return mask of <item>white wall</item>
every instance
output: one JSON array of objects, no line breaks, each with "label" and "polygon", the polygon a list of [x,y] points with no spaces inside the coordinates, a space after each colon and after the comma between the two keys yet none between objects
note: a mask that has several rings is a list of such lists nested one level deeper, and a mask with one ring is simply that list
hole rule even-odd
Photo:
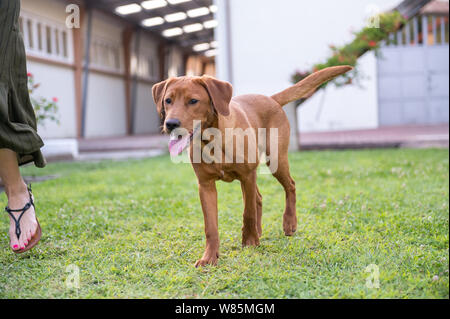
[{"label": "white wall", "polygon": [[[43,125],[39,125],[38,130],[41,137],[45,139],[50,138],[68,138],[76,136],[76,124],[74,86],[74,75],[73,70],[68,67],[59,66],[35,62],[27,59],[27,66],[28,72],[33,74],[36,83],[40,84],[33,94],[34,98],[43,97],[50,100],[54,97],[58,97],[58,103],[59,109],[58,116],[60,121],[59,125],[54,122],[46,121]],[[57,0],[21,0],[21,11],[27,13],[44,20],[61,24],[65,22],[66,17],[65,8],[66,4]]]},{"label": "white wall", "polygon": [[135,125],[134,132],[136,134],[158,134],[160,131],[159,127],[160,125],[160,119],[158,114],[156,110],[156,106],[154,103],[152,93],[152,85],[142,82],[138,82],[137,87],[137,97],[134,124]]},{"label": "white wall", "polygon": [[[134,87],[134,77],[133,79],[132,90],[136,90],[136,95],[134,98],[135,107],[134,114],[134,129],[133,134],[158,134],[160,131],[160,119],[153,101],[152,90],[152,86],[158,82],[160,78],[159,73],[159,56],[158,52],[159,40],[151,35],[141,32],[139,35],[138,60],[136,55],[136,37],[134,37],[131,45],[132,53],[131,71],[133,75],[138,74],[137,87]],[[136,65],[139,61],[140,73],[136,69]],[[148,70],[153,68],[153,72]]]},{"label": "white wall", "polygon": [[90,72],[89,76],[88,99],[86,114],[85,133],[87,138],[94,137],[121,136],[126,135],[125,84],[122,78],[98,74],[94,72]]},{"label": "white wall", "polygon": [[184,67],[183,53],[179,48],[175,46],[171,46],[169,49],[169,53],[167,58],[168,72],[168,76],[171,77],[175,77],[183,75],[183,65]]},{"label": "white wall", "polygon": [[63,2],[58,0],[38,0],[40,1],[32,0],[20,0],[21,4],[21,10],[25,10],[34,14],[41,15],[41,16],[61,23],[65,23],[66,15],[65,9],[68,3]]},{"label": "white wall", "polygon": [[[291,85],[290,76],[298,69],[309,69],[316,63],[324,61],[330,54],[329,44],[342,45],[352,40],[351,30],[357,30],[363,26],[370,12],[370,5],[376,5],[383,11],[391,8],[401,2],[401,0],[347,0],[343,1],[327,0],[306,1],[292,0],[215,0],[219,6],[219,27],[216,33],[220,44],[217,61],[219,78],[229,80],[225,10],[225,1],[229,2],[230,7],[232,64],[231,69],[235,94],[256,93],[270,95],[282,90]],[[300,131],[332,130],[371,127],[377,126],[376,71],[373,55],[361,60],[361,68],[369,79],[363,82],[365,90],[355,86],[337,90],[332,88],[327,90],[322,116],[316,120],[317,109],[320,99],[320,94],[304,104],[300,113]]]},{"label": "white wall", "polygon": [[333,85],[328,86],[325,90],[321,90],[315,94],[312,98],[301,106],[298,120],[300,132],[317,131],[348,130],[355,129],[374,128],[378,127],[378,114],[377,77],[376,58],[374,53],[368,53],[359,59],[359,71],[363,76],[362,84],[356,84],[338,88]]},{"label": "white wall", "polygon": [[59,124],[48,120],[43,125],[39,125],[38,132],[42,138],[71,138],[76,137],[77,133],[76,121],[74,83],[74,73],[72,69],[68,68],[35,62],[28,60],[27,65],[28,72],[32,73],[36,82],[41,85],[34,91],[33,96],[34,98],[44,97],[50,101],[55,97],[58,99],[58,112]]},{"label": "white wall", "polygon": [[[86,138],[95,137],[120,136],[126,135],[126,109],[125,82],[124,77],[97,73],[91,70],[89,74],[86,113],[85,134]],[[117,19],[113,18],[98,11],[94,11],[92,23],[92,39],[100,39],[116,46],[120,46],[120,69],[116,70],[108,70],[120,74],[124,68],[123,53],[121,48],[123,24]],[[92,65],[94,68],[99,66]]]}]

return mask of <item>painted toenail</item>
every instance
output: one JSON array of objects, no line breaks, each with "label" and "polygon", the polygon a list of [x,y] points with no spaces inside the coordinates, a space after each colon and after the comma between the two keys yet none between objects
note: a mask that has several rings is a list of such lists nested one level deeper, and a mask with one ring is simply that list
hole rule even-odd
[{"label": "painted toenail", "polygon": [[13,248],[18,248],[18,245],[14,245]]}]

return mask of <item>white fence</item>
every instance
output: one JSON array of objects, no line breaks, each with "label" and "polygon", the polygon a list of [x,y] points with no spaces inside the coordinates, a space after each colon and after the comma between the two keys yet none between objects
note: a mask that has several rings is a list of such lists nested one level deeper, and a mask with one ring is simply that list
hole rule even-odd
[{"label": "white fence", "polygon": [[20,27],[23,35],[25,47],[28,55],[69,63],[73,63],[72,33],[64,24],[53,21],[28,12],[22,11],[19,19]]},{"label": "white fence", "polygon": [[412,19],[401,31],[391,35],[387,41],[383,44],[378,61],[378,87],[379,109],[379,126],[414,124],[428,124],[449,123],[449,42],[448,17],[423,16]]}]

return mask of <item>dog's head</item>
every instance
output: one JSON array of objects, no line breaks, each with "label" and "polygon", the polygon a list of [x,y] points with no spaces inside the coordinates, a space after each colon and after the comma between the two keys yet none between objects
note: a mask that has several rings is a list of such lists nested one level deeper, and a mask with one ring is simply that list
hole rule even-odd
[{"label": "dog's head", "polygon": [[184,77],[172,78],[154,85],[152,89],[153,95],[157,110],[160,115],[164,132],[169,133],[177,128],[183,128],[191,132],[193,131],[193,120],[201,121],[203,125],[208,122],[212,116],[219,114],[225,116],[229,116],[229,106],[232,96],[232,86],[227,82],[220,81],[212,77],[206,76],[200,77]]},{"label": "dog's head", "polygon": [[201,77],[184,77],[172,78],[154,85],[152,89],[153,97],[159,114],[161,118],[161,124],[164,132],[169,134],[176,129],[184,129],[188,134],[182,138],[181,136],[177,137],[173,144],[178,144],[177,150],[184,149],[197,128],[194,127],[194,121],[200,121],[202,128],[208,128],[218,115],[229,116],[229,106],[232,96],[232,86],[227,82],[220,81],[212,77],[206,76]]}]

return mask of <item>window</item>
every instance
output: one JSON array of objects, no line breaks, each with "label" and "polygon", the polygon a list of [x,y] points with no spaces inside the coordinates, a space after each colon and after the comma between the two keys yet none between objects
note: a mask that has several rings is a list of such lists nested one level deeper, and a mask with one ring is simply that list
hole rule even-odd
[{"label": "window", "polygon": [[159,78],[158,61],[157,54],[156,50],[149,49],[145,50],[142,49],[137,60],[135,54],[132,59],[132,63],[131,70],[132,74],[136,75],[141,78],[151,80],[158,80]]},{"label": "window", "polygon": [[64,31],[62,33],[62,38],[63,42],[62,40],[63,49],[62,47],[63,51],[63,56],[66,57],[68,56],[67,41],[67,33],[68,32]]},{"label": "window", "polygon": [[119,43],[116,43],[110,40],[103,39],[97,36],[93,36],[91,41],[90,56],[92,66],[101,69],[109,71],[118,72],[122,72],[121,53],[121,48]]},{"label": "window", "polygon": [[51,28],[48,26],[46,26],[46,51],[48,54],[52,54],[52,39]]},{"label": "window", "polygon": [[[27,20],[27,24],[26,25],[27,29],[27,33],[30,35],[34,34],[33,33],[32,25],[32,21],[31,20]],[[30,36],[28,38],[28,45],[30,48],[34,48],[33,38],[34,37]]]},{"label": "window", "polygon": [[28,55],[36,56],[58,61],[71,63],[73,61],[71,49],[72,47],[72,40],[71,35],[72,35],[63,23],[59,23],[24,11],[22,11],[19,20],[20,29],[23,35],[25,48]]},{"label": "window", "polygon": [[43,50],[42,39],[43,38],[42,35],[42,24],[40,23],[37,24],[38,41],[38,50],[41,51]]}]

